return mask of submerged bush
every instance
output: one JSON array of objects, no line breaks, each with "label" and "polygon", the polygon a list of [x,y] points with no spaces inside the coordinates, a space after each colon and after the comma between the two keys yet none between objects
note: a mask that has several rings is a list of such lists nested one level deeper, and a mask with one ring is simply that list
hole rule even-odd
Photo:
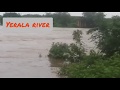
[{"label": "submerged bush", "polygon": [[85,50],[79,47],[75,44],[73,43],[69,45],[64,43],[54,43],[53,42],[52,47],[49,52],[49,57],[63,59],[63,60],[67,60],[71,62],[77,62],[83,59],[84,55],[85,55],[84,51]]},{"label": "submerged bush", "polygon": [[47,56],[54,58],[65,59],[67,57],[63,54],[66,53],[70,52],[69,51],[69,47],[66,43],[62,43],[56,42],[58,43],[53,43],[51,49],[49,51],[49,55]]},{"label": "submerged bush", "polygon": [[65,60],[72,62],[78,62],[82,60],[85,55],[84,51],[85,52],[83,45],[82,47],[81,37],[82,38],[81,34],[82,36],[82,32],[79,30],[77,30],[73,32],[73,41],[74,39],[76,41],[75,45],[74,43],[72,43],[69,45],[65,43],[61,43],[57,42],[58,43],[53,43],[51,49],[49,51],[49,57],[62,59]]}]

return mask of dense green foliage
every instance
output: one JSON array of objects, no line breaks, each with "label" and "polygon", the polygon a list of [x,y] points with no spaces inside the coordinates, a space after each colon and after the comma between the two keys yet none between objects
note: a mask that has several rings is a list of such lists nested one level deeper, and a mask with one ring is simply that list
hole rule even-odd
[{"label": "dense green foliage", "polygon": [[120,53],[120,18],[119,16],[115,16],[110,19],[112,20],[104,20],[100,23],[98,27],[94,28],[89,30],[88,33],[92,33],[93,34],[91,38],[93,41],[96,41],[97,46],[101,51],[103,53],[108,57],[111,56],[116,52]]},{"label": "dense green foliage", "polygon": [[49,51],[49,55],[47,56],[54,58],[66,59],[66,56],[64,54],[69,52],[69,45],[68,45],[65,43],[61,43],[57,42],[59,43],[53,43],[51,49]]},{"label": "dense green foliage", "polygon": [[[104,19],[106,18],[99,19],[100,21],[98,22],[97,20],[96,23],[95,28],[90,29],[88,32],[88,33],[92,34],[91,39],[95,42],[97,46],[100,51],[100,52],[97,53],[93,50],[91,50],[90,55],[87,55],[83,52],[81,53],[82,50],[78,48],[83,48],[81,40],[82,37],[81,36],[82,33],[78,30],[73,32],[73,40],[74,40],[77,42],[72,46],[76,49],[74,49],[72,54],[68,54],[70,58],[68,58],[69,62],[72,59],[73,62],[69,64],[62,67],[60,71],[60,75],[64,75],[71,78],[119,78],[120,76],[120,18],[119,16],[115,16],[110,19]],[[75,57],[75,59],[73,58],[71,57]],[[77,52],[77,56],[76,54]]]},{"label": "dense green foliage", "polygon": [[118,16],[114,16],[110,19],[101,18],[99,22],[97,20],[96,23],[95,27],[89,30],[88,33],[92,34],[91,38],[96,44],[100,51],[101,52],[97,53],[93,51],[91,51],[90,55],[86,55],[82,61],[78,63],[73,63],[68,65],[61,68],[61,75],[65,75],[69,77],[76,78],[119,78],[120,76],[120,17]]},{"label": "dense green foliage", "polygon": [[78,45],[73,43],[70,44],[70,45],[63,43],[53,43],[51,49],[49,51],[49,55],[48,56],[52,58],[60,59],[65,60],[72,62],[78,62],[83,59],[84,55],[85,55],[84,50],[83,48],[78,47]]},{"label": "dense green foliage", "polygon": [[57,12],[52,14],[50,13],[46,13],[46,15],[44,16],[49,17],[53,17],[54,21],[54,26],[59,27],[68,27],[71,22],[70,19],[71,21],[71,17],[69,13],[65,12]]},{"label": "dense green foliage", "polygon": [[120,78],[120,55],[114,55],[114,56],[110,58],[105,60],[101,59],[94,59],[94,57],[92,61],[95,62],[91,64],[90,65],[88,61],[83,61],[80,63],[73,63],[68,65],[61,68],[60,74],[63,75],[64,75],[70,78]]},{"label": "dense green foliage", "polygon": [[77,41],[75,42],[77,43],[72,43],[69,45],[65,43],[53,43],[51,49],[49,51],[49,57],[63,59],[63,60],[67,60],[71,62],[78,62],[82,60],[83,60],[83,59],[85,55],[85,50],[83,46],[82,45],[81,41],[82,35],[81,37],[82,33],[80,30],[77,30],[73,32],[73,40]]},{"label": "dense green foliage", "polygon": [[105,14],[101,12],[83,12],[84,21],[86,21],[87,27],[88,27],[92,28],[98,26],[99,24],[100,22],[101,24],[101,20],[102,22],[105,18],[104,19],[105,15]]}]

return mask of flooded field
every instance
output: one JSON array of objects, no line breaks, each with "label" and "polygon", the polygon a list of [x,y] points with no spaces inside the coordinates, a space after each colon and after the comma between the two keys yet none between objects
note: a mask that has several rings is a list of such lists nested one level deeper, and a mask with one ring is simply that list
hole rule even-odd
[{"label": "flooded field", "polygon": [[[69,43],[73,42],[72,38],[72,34],[74,30],[77,30],[77,28],[54,28],[54,30],[50,32],[46,32],[34,31],[9,31],[1,30],[0,28],[0,78],[22,78],[58,78],[60,77],[56,74],[59,69],[57,66],[59,62],[51,62],[47,56],[52,43],[53,42],[60,42]],[[83,31],[83,41],[85,42],[85,46],[88,51],[95,46],[94,45],[94,44],[89,41],[88,39],[90,36],[85,34],[88,29],[84,29],[80,28],[78,29]]]}]

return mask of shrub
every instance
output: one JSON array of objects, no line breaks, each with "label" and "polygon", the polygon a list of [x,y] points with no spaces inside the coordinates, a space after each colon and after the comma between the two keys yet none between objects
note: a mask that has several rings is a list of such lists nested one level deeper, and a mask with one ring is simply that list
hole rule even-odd
[{"label": "shrub", "polygon": [[49,57],[62,59],[72,62],[78,62],[82,60],[85,55],[84,51],[85,53],[85,51],[82,45],[81,38],[82,38],[81,34],[82,36],[82,32],[79,30],[77,30],[73,32],[73,41],[74,39],[76,41],[75,45],[74,43],[72,43],[69,45],[65,43],[61,43],[57,42],[58,43],[53,43],[51,49],[49,51],[49,56],[48,54]]},{"label": "shrub", "polygon": [[67,57],[63,54],[66,53],[70,52],[69,51],[69,47],[66,43],[62,43],[56,42],[58,43],[53,43],[51,49],[49,51],[49,55],[47,56],[54,58],[65,59]]},{"label": "shrub", "polygon": [[90,50],[90,54],[85,56],[84,57],[84,63],[86,63],[86,65],[91,65],[95,63],[95,61],[102,59],[103,61],[105,59],[104,55],[98,51],[98,52],[93,51],[95,50]]},{"label": "shrub", "polygon": [[49,55],[47,56],[54,58],[60,59],[67,60],[71,62],[77,62],[83,59],[84,55],[85,55],[84,50],[85,49],[80,48],[75,44],[73,43],[69,45],[68,45],[65,43],[53,43],[51,48],[49,52]]},{"label": "shrub", "polygon": [[60,73],[62,75],[64,75],[71,78],[120,78],[120,55],[115,55],[109,59],[105,60],[101,59],[96,60],[96,58],[94,64],[89,65],[84,62],[84,61],[80,63],[73,63],[68,65],[61,68]]},{"label": "shrub", "polygon": [[67,56],[67,60],[68,60],[72,62],[79,62],[84,59],[82,58],[86,55],[85,54],[84,52],[85,52],[83,48],[80,47],[76,44],[73,43],[69,45],[69,51],[67,55],[69,56]]}]

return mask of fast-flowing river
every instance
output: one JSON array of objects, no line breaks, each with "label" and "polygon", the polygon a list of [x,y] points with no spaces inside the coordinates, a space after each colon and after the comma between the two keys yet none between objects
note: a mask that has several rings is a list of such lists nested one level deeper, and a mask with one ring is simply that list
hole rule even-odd
[{"label": "fast-flowing river", "polygon": [[[57,65],[61,62],[57,61],[56,62],[49,60],[49,58],[47,56],[52,43],[53,42],[58,42],[69,43],[67,44],[74,42],[72,39],[72,35],[73,31],[78,29],[83,31],[83,42],[84,40],[86,49],[88,50],[94,47],[94,44],[89,41],[88,39],[90,36],[85,34],[88,29],[78,28],[54,28],[53,31],[47,32],[31,31],[9,31],[1,30],[0,28],[0,78],[59,78],[57,72],[59,69]],[[41,58],[40,56],[41,54]]]}]

